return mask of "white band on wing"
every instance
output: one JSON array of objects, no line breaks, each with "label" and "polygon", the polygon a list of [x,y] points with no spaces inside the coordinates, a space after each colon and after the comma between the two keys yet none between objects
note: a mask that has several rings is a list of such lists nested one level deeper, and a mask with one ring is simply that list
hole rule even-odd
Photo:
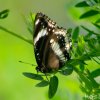
[{"label": "white band on wing", "polygon": [[42,37],[46,35],[48,35],[47,29],[42,29],[38,34],[34,40],[34,46],[38,40]]},{"label": "white band on wing", "polygon": [[[54,52],[59,58],[61,61],[65,62],[66,60],[63,53],[60,48],[58,43],[53,40],[53,43],[52,41],[51,46]],[[51,41],[50,40],[50,42],[51,42]]]}]

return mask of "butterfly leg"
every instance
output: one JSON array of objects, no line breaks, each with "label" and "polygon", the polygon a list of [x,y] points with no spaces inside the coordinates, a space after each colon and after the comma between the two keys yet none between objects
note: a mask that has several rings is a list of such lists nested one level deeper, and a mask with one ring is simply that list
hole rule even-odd
[{"label": "butterfly leg", "polygon": [[[37,73],[37,75],[39,71],[41,71],[40,67],[36,66],[38,67],[36,67]],[[49,80],[46,73],[44,73],[48,82],[49,82]]]},{"label": "butterfly leg", "polygon": [[37,65],[36,69],[37,73],[38,75],[38,73],[40,70],[40,69]]},{"label": "butterfly leg", "polygon": [[46,73],[44,73],[48,82],[49,82],[49,80]]}]

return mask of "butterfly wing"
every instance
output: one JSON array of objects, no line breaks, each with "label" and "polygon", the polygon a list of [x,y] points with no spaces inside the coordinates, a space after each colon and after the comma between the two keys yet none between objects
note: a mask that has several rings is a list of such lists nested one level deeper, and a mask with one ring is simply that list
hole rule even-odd
[{"label": "butterfly wing", "polygon": [[33,39],[34,41],[34,48],[36,60],[38,65],[37,69],[40,71],[44,73],[47,72],[54,71],[52,70],[57,70],[61,67],[62,67],[65,62],[70,59],[69,55],[70,43],[67,37],[66,36],[66,30],[62,29],[64,28],[59,28],[56,24],[56,23],[51,20],[45,15],[41,13],[37,13],[35,20],[35,26]]},{"label": "butterfly wing", "polygon": [[52,69],[55,70],[57,70],[63,66],[66,61],[70,59],[69,52],[69,50],[71,46],[69,41],[67,37],[66,36],[66,30],[65,30],[62,28],[56,27],[56,28],[52,30],[52,33],[49,39],[48,38],[49,42],[49,45],[48,43],[49,47],[49,51],[47,55],[49,59],[50,60],[46,63],[49,64],[47,66]]},{"label": "butterfly wing", "polygon": [[53,22],[49,22],[50,20],[48,17],[41,13],[37,13],[35,20],[34,37],[33,35],[34,45],[34,47],[35,55],[38,66],[39,67],[37,67],[39,71],[43,72],[48,71],[48,67],[47,69],[46,64],[45,57],[47,60],[46,54],[48,46],[48,39],[51,33],[50,30],[50,28],[54,28],[55,27],[55,23],[52,21]]}]

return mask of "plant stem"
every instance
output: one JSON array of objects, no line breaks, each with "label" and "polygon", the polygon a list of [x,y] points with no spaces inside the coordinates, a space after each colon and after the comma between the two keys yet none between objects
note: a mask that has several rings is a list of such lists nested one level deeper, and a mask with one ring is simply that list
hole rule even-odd
[{"label": "plant stem", "polygon": [[33,43],[29,40],[28,40],[21,36],[16,33],[13,32],[1,26],[0,25],[0,29],[6,32],[7,32],[12,35],[18,38],[23,40],[28,43],[32,45]]}]

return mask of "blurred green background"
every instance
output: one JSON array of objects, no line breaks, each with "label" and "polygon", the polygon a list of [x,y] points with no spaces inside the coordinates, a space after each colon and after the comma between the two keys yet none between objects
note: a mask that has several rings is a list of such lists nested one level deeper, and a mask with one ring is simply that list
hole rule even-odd
[{"label": "blurred green background", "polygon": [[[48,97],[48,86],[43,88],[38,88],[34,86],[40,81],[33,80],[26,77],[21,73],[26,72],[31,72],[36,73],[35,69],[36,68],[26,64],[22,64],[18,62],[20,60],[34,64],[36,64],[34,55],[33,50],[33,46],[7,33],[1,30],[0,31],[0,100],[49,100]],[[79,10],[74,7],[75,4],[81,0],[33,0],[21,0],[23,1],[17,0],[0,0],[0,11],[4,10],[5,9],[9,9],[10,11],[9,15],[6,19],[0,20],[0,25],[1,25],[10,30],[17,33],[18,34],[28,38],[28,39],[32,39],[32,37],[29,33],[23,17],[24,15],[27,19],[30,13],[31,12],[35,13],[39,12],[42,12],[49,16],[52,19],[57,22],[58,25],[63,27],[66,28],[76,28],[74,27],[78,25],[83,21],[79,21],[78,18],[82,10]],[[74,74],[67,76],[63,76],[59,74],[56,75],[59,77],[59,85],[58,90],[56,94],[52,100],[81,100],[84,95],[81,91],[79,87],[79,81],[78,81],[76,73],[72,73]],[[92,65],[92,62],[90,66],[93,66],[94,62]]]}]

